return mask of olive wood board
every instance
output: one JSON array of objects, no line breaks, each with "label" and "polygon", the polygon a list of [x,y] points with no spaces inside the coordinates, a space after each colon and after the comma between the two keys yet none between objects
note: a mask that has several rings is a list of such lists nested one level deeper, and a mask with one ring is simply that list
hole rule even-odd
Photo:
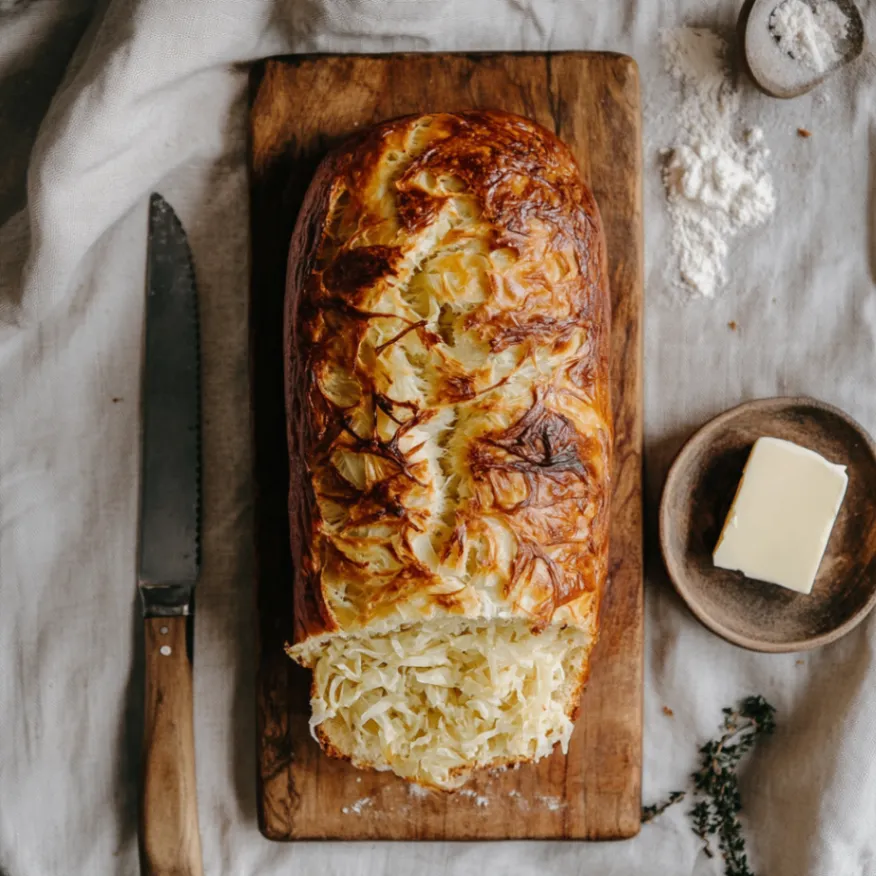
[{"label": "olive wood board", "polygon": [[[616,839],[635,835],[640,823],[643,658],[642,427],[642,353],[643,270],[640,90],[637,66],[630,58],[609,53],[503,54],[420,54],[369,56],[311,56],[269,60],[254,67],[251,79],[250,152],[252,261],[250,323],[255,483],[257,654],[257,773],[260,829],[273,840],[317,839]],[[558,751],[538,764],[474,778],[463,792],[420,794],[392,774],[363,771],[324,755],[309,734],[309,674],[286,658],[282,646],[292,631],[292,570],[287,521],[288,460],[283,395],[282,322],[287,250],[297,211],[317,164],[326,151],[363,126],[404,114],[491,107],[526,115],[557,133],[571,148],[598,201],[605,229],[613,313],[611,374],[615,429],[610,578],[591,675],[567,757]]]}]

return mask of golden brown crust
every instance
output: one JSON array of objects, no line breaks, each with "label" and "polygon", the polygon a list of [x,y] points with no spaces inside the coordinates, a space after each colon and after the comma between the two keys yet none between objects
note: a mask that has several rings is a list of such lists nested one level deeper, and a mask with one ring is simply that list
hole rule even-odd
[{"label": "golden brown crust", "polygon": [[569,623],[594,631],[607,571],[611,433],[608,384],[609,304],[602,233],[597,208],[567,148],[553,134],[525,119],[496,111],[399,118],[365,132],[325,159],[311,184],[290,245],[285,320],[287,426],[290,451],[290,527],[295,565],[295,643],[332,631],[373,630],[455,614],[471,617],[520,616],[534,624]]}]

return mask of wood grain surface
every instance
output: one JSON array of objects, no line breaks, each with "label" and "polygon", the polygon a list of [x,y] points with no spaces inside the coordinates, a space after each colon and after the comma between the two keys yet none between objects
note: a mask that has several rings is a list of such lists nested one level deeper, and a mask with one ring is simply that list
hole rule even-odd
[{"label": "wood grain surface", "polygon": [[[252,228],[251,361],[255,461],[258,642],[258,774],[261,830],[270,839],[400,839],[623,838],[637,833],[640,819],[643,632],[641,454],[642,446],[642,294],[641,138],[638,71],[632,59],[612,54],[539,54],[327,56],[268,61],[253,71],[251,125],[251,218]],[[283,406],[282,319],[287,247],[299,205],[321,156],[357,128],[406,113],[476,108],[498,108],[525,115],[555,131],[572,149],[600,207],[606,233],[613,312],[612,388],[616,435],[610,581],[590,680],[567,758],[558,751],[538,764],[475,779],[464,792],[417,794],[392,774],[360,771],[324,755],[309,735],[309,674],[292,663],[281,650],[292,629],[292,578],[286,511],[288,467]]]},{"label": "wood grain surface", "polygon": [[187,616],[161,618],[146,618],[144,627],[146,692],[142,792],[140,815],[140,849],[142,873],[146,876],[203,876],[196,789],[193,708],[192,663],[187,641]]}]

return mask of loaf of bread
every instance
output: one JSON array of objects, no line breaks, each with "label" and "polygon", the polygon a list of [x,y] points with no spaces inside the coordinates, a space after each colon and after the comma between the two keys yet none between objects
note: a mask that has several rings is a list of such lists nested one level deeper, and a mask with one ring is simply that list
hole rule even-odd
[{"label": "loaf of bread", "polygon": [[364,132],[323,160],[308,191],[290,245],[285,312],[286,402],[291,471],[290,524],[295,571],[295,629],[288,655],[313,671],[311,729],[326,752],[364,768],[387,770],[428,787],[456,789],[474,770],[537,759],[568,744],[596,637],[600,602],[606,585],[612,436],[608,383],[610,312],[603,237],[597,208],[568,148],[548,131],[523,117],[480,111],[400,118]]}]

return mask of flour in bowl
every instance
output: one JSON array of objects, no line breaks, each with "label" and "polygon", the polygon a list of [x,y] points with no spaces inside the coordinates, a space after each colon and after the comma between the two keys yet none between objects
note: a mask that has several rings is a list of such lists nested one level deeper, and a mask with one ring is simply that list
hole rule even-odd
[{"label": "flour in bowl", "polygon": [[774,211],[776,201],[772,179],[766,169],[769,154],[761,130],[754,127],[738,135],[739,92],[728,80],[724,59],[727,47],[725,41],[712,31],[693,28],[680,28],[662,33],[666,69],[680,85],[683,100],[677,118],[679,138],[664,154],[663,178],[672,228],[671,245],[681,284],[695,295],[712,299],[726,281],[726,263],[732,238],[766,222]]},{"label": "flour in bowl", "polygon": [[782,50],[791,57],[816,73],[823,73],[842,59],[837,45],[847,36],[848,18],[838,5],[830,0],[812,5],[802,0],[784,0],[773,12],[769,21],[770,29]]}]

